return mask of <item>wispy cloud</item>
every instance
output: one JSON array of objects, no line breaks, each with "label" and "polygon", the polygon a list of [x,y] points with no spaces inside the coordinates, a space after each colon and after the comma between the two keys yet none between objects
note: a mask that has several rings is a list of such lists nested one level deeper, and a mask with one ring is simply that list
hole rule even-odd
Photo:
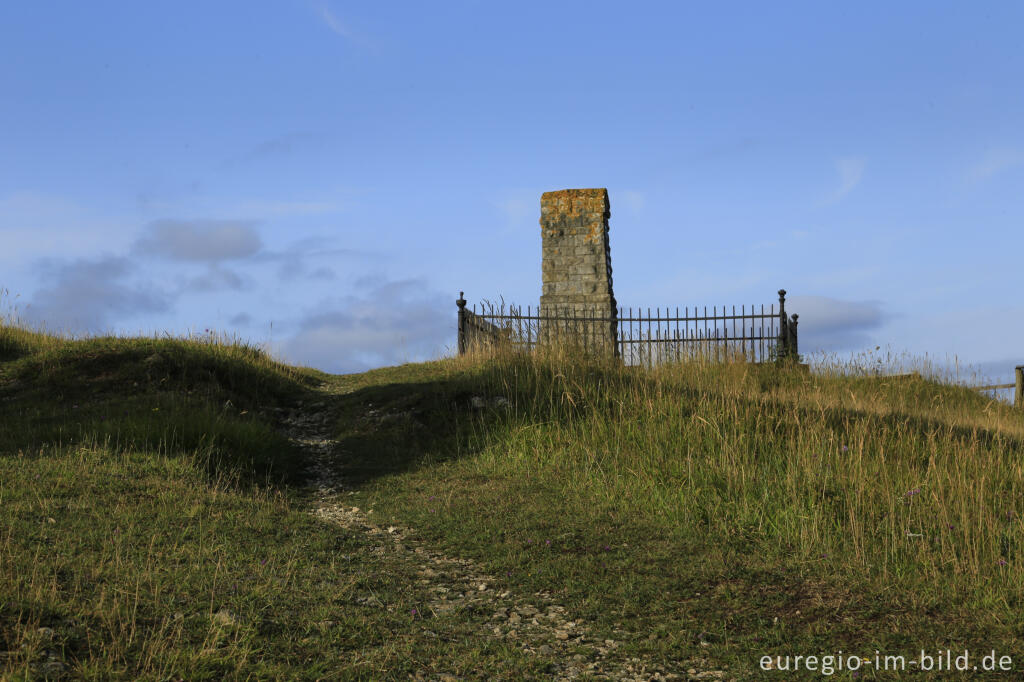
[{"label": "wispy cloud", "polygon": [[335,202],[317,201],[270,201],[256,200],[240,204],[232,211],[236,214],[249,215],[259,215],[266,219],[273,218],[282,218],[329,214],[341,210],[341,206]]},{"label": "wispy cloud", "polygon": [[166,258],[179,261],[212,262],[250,257],[260,251],[262,243],[251,221],[209,220],[178,220],[166,219],[154,221],[147,226],[145,235],[137,240],[131,249],[135,253]]},{"label": "wispy cloud", "polygon": [[350,42],[358,45],[369,50],[375,54],[380,52],[374,42],[370,40],[365,36],[353,31],[349,25],[338,17],[330,8],[326,2],[323,2],[317,6],[317,14],[325,25],[334,33]]},{"label": "wispy cloud", "polygon": [[326,4],[321,4],[319,8],[319,13],[321,18],[332,31],[341,36],[349,39],[353,38],[352,32],[337,18]]},{"label": "wispy cloud", "polygon": [[204,273],[187,281],[185,287],[188,290],[208,293],[223,290],[241,290],[244,285],[243,279],[237,273],[212,263],[208,270]]},{"label": "wispy cloud", "polygon": [[786,299],[786,313],[799,315],[799,344],[801,352],[833,351],[859,349],[875,342],[875,331],[902,315],[884,312],[882,301],[875,300],[861,301],[849,301],[817,296],[792,296]]},{"label": "wispy cloud", "polygon": [[709,161],[746,155],[751,151],[761,145],[761,140],[750,136],[742,136],[742,137],[725,141],[718,141],[700,146],[692,155],[695,161]]},{"label": "wispy cloud", "polygon": [[866,165],[866,160],[858,157],[836,159],[835,166],[840,182],[839,187],[823,201],[824,205],[835,203],[847,195],[861,183]]},{"label": "wispy cloud", "polygon": [[525,192],[523,196],[509,197],[496,201],[495,203],[500,212],[505,216],[506,230],[518,230],[524,226],[530,224],[531,219],[536,220],[540,215],[539,200],[528,198]]},{"label": "wispy cloud", "polygon": [[245,312],[239,313],[229,318],[228,321],[232,326],[241,327],[247,327],[253,323],[252,316]]},{"label": "wispy cloud", "polygon": [[25,321],[33,325],[44,325],[49,330],[76,333],[98,333],[109,331],[112,323],[133,315],[169,311],[173,300],[172,295],[157,291],[147,284],[128,279],[139,270],[132,261],[124,257],[105,256],[97,258],[68,261],[45,260],[39,263],[37,268],[48,285],[36,291],[21,317]]},{"label": "wispy cloud", "polygon": [[644,208],[646,204],[646,198],[644,193],[636,190],[623,190],[621,193],[621,200],[632,212],[637,213],[641,212]]},{"label": "wispy cloud", "polygon": [[0,250],[0,263],[5,267],[19,268],[30,263],[36,258],[79,257],[96,255],[105,245],[121,243],[129,239],[138,226],[133,219],[98,214],[87,207],[56,194],[23,191],[0,196],[0,234],[2,238]]},{"label": "wispy cloud", "polygon": [[322,148],[327,138],[323,134],[311,132],[292,132],[264,140],[242,151],[227,158],[221,163],[221,167],[232,168],[262,162],[277,162],[282,159],[318,151]]},{"label": "wispy cloud", "polygon": [[1006,148],[990,149],[980,161],[969,168],[966,174],[966,182],[973,184],[982,182],[998,174],[1015,167],[1024,164],[1024,152],[1014,149]]},{"label": "wispy cloud", "polygon": [[449,297],[434,290],[423,279],[388,280],[378,275],[361,277],[355,284],[354,293],[343,297],[322,301],[300,320],[298,332],[283,344],[284,354],[289,360],[335,372],[352,372],[404,362],[428,360],[440,356],[446,346],[454,343],[454,318]]},{"label": "wispy cloud", "polygon": [[366,262],[379,259],[381,255],[375,252],[336,247],[333,239],[319,236],[312,236],[301,239],[278,251],[265,250],[254,256],[253,261],[279,264],[278,275],[282,280],[293,280],[299,277],[328,280],[335,279],[336,271],[328,265],[315,267],[311,264],[318,259],[329,259],[330,263],[336,264],[342,260],[349,265],[353,262]]}]

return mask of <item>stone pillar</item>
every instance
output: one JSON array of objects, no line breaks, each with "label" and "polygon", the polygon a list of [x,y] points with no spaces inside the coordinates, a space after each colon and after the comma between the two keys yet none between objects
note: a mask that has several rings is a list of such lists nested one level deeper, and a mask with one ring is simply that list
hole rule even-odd
[{"label": "stone pillar", "polygon": [[542,257],[543,291],[540,301],[541,315],[547,317],[572,318],[572,322],[546,320],[541,323],[541,339],[550,338],[554,329],[577,329],[586,348],[618,354],[616,308],[612,285],[612,274],[608,236],[610,209],[607,189],[570,189],[543,193],[541,200]]}]

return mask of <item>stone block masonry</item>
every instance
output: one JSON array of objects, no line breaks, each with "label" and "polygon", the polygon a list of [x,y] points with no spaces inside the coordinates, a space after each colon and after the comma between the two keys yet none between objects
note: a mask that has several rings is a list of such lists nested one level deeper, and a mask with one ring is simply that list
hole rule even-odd
[{"label": "stone block masonry", "polygon": [[[542,316],[597,318],[582,320],[582,340],[589,349],[617,353],[616,303],[613,295],[610,247],[608,238],[610,207],[607,189],[568,189],[543,193],[541,200],[542,260],[543,289],[540,304]],[[541,338],[550,338],[555,327],[565,329],[565,322],[544,321],[541,326]]]}]

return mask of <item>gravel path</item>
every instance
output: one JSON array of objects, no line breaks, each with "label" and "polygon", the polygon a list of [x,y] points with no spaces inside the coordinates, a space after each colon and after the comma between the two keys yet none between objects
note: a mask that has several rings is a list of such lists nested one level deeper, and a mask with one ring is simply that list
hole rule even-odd
[{"label": "gravel path", "polygon": [[[514,641],[525,653],[542,655],[555,661],[552,679],[571,680],[582,678],[608,680],[734,680],[726,671],[707,669],[708,662],[703,660],[683,661],[669,668],[636,658],[626,660],[612,655],[620,643],[610,639],[598,640],[591,636],[588,625],[575,618],[548,593],[518,594],[492,588],[498,582],[471,560],[447,556],[419,542],[411,529],[379,525],[371,520],[369,511],[345,503],[350,494],[331,461],[337,454],[337,441],[332,439],[329,409],[332,395],[346,392],[343,387],[323,384],[323,400],[299,405],[298,409],[280,414],[285,434],[311,455],[307,469],[316,499],[311,513],[330,523],[367,534],[374,539],[374,554],[414,562],[422,584],[434,597],[423,607],[439,614],[471,608],[493,614],[481,627],[492,636]],[[455,675],[442,675],[432,678],[424,671],[412,679],[457,680]]]}]

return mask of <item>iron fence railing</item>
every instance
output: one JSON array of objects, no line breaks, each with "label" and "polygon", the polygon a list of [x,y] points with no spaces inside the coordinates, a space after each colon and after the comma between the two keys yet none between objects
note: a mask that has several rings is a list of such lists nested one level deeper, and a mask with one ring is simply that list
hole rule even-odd
[{"label": "iron fence railing", "polygon": [[779,308],[761,305],[759,312],[755,306],[726,309],[713,306],[710,315],[706,307],[690,309],[648,309],[618,308],[613,316],[593,310],[559,310],[558,314],[548,315],[539,307],[504,306],[486,302],[468,309],[462,291],[458,300],[458,348],[461,355],[477,344],[508,343],[531,350],[556,330],[575,334],[587,346],[600,339],[609,322],[615,331],[614,351],[626,364],[651,366],[670,360],[680,360],[696,355],[724,358],[729,352],[741,352],[756,363],[798,357],[798,315],[787,316],[785,309],[785,290],[779,290]]}]

